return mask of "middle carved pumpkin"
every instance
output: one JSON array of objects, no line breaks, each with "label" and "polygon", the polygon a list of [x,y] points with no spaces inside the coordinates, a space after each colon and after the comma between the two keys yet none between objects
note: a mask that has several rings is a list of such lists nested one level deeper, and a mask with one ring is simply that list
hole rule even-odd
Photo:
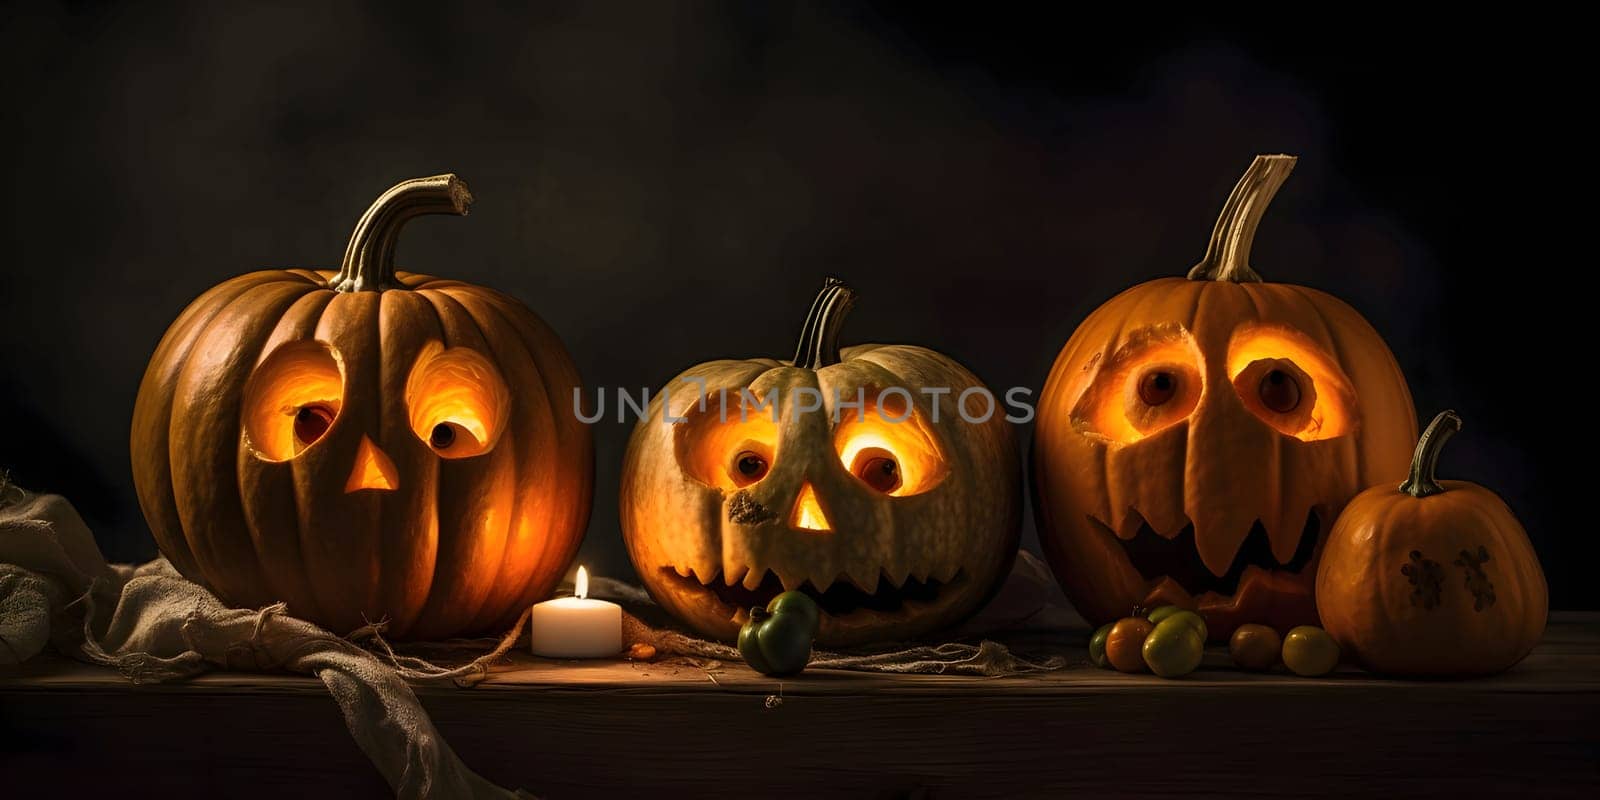
[{"label": "middle carved pumpkin", "polygon": [[1069,599],[1090,622],[1103,623],[1128,615],[1134,606],[1178,605],[1201,612],[1213,638],[1225,638],[1241,623],[1264,623],[1282,630],[1318,620],[1312,591],[1320,549],[1337,514],[1361,489],[1404,478],[1417,425],[1408,387],[1389,349],[1375,330],[1345,302],[1312,288],[1264,282],[1249,266],[1250,245],[1265,208],[1296,162],[1289,155],[1257,157],[1224,205],[1204,260],[1184,278],[1162,278],[1128,289],[1093,312],[1063,347],[1040,397],[1033,454],[1033,478],[1041,544]]},{"label": "middle carved pumpkin", "polygon": [[624,466],[620,502],[622,531],[634,565],[650,594],[680,621],[709,636],[732,641],[753,606],[763,606],[783,590],[801,590],[816,599],[824,612],[816,641],[825,647],[910,638],[958,623],[978,609],[1002,581],[1017,551],[1021,508],[1021,474],[1013,433],[987,388],[960,364],[932,350],[906,345],[865,345],[839,349],[838,333],[855,296],[849,287],[829,278],[808,315],[794,362],[763,359],[713,361],[688,369],[656,396],[632,435]]}]

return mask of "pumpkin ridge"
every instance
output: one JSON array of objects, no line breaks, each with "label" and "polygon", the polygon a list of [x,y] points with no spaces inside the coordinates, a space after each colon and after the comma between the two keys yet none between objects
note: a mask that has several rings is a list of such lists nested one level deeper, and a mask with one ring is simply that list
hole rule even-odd
[{"label": "pumpkin ridge", "polygon": [[278,270],[285,274],[301,278],[306,283],[317,289],[329,289],[326,277],[313,269],[298,267],[289,267]]},{"label": "pumpkin ridge", "polygon": [[[503,592],[502,583],[514,542],[517,511],[522,505],[522,498],[513,490],[510,514],[506,518],[506,529],[502,534],[498,557],[494,558],[494,576],[486,584],[486,591],[480,603],[467,616],[467,627],[483,626],[483,614],[492,612],[495,619],[502,614],[493,613],[495,605],[504,602],[504,598],[496,597],[496,592]],[[450,291],[438,290],[440,294],[453,300],[477,333],[487,354],[493,354],[495,363],[505,363],[501,351],[475,313],[474,305],[478,298],[472,298],[472,293],[465,293],[473,302],[468,302]],[[505,457],[513,476],[523,474],[523,464],[518,459],[517,437],[511,434],[516,425],[508,417],[506,423],[507,430],[501,430],[501,444],[494,449],[493,458]],[[523,410],[519,418],[528,419],[528,410]],[[500,453],[503,445],[510,454]],[[521,336],[511,336],[521,344]],[[517,400],[525,400],[525,394]]]},{"label": "pumpkin ridge", "polygon": [[[137,495],[158,546],[180,571],[193,575],[200,574],[198,563],[182,526],[172,476],[171,419],[176,381],[198,341],[194,331],[205,328],[231,302],[257,284],[250,281],[254,273],[231,279],[203,293],[183,311],[159,343],[142,379],[134,411],[134,422],[130,442]],[[159,437],[160,462],[156,467],[141,469],[139,454],[141,434]],[[145,474],[160,482],[160,487],[141,486]],[[146,402],[148,386],[158,399]],[[150,408],[149,402],[155,402],[160,413]],[[145,442],[147,451],[157,450],[150,443]],[[147,498],[152,493],[160,496]]]},{"label": "pumpkin ridge", "polygon": [[[440,615],[453,627],[469,626],[488,602],[492,588],[485,582],[459,580],[462,573],[475,572],[471,567],[482,567],[478,560],[480,545],[458,552],[455,547],[446,547],[442,502],[434,505],[441,517],[439,557],[435,560],[435,587],[441,586],[437,577],[442,573],[448,578],[443,585],[449,589],[449,597],[435,597],[430,590],[428,608],[419,618],[419,624],[438,623]],[[491,350],[488,340],[477,321],[460,301],[441,290],[423,290],[417,292],[433,305],[439,316],[445,348],[464,347],[482,352]],[[447,485],[446,464],[441,464],[438,484],[441,496],[454,495],[460,487],[459,481],[473,479],[458,475]],[[478,533],[475,537],[462,530],[461,520],[452,519],[450,529],[453,538],[478,539],[488,532],[482,528],[471,528]],[[452,504],[452,510],[458,513],[477,504],[472,498],[463,498],[460,502]],[[500,548],[486,548],[489,552],[498,549],[502,560],[509,529],[500,530]],[[504,457],[497,447],[483,456],[493,459]],[[491,485],[479,489],[486,492],[495,488]],[[459,473],[464,464],[458,464],[454,473]],[[446,552],[454,557],[446,563]],[[452,323],[458,327],[457,331],[451,331]],[[465,559],[463,564],[454,558]]]},{"label": "pumpkin ridge", "polygon": [[[439,537],[438,502],[441,461],[430,451],[419,457],[413,447],[417,435],[410,423],[407,387],[418,360],[417,352],[430,341],[444,342],[443,324],[432,304],[415,291],[381,293],[377,318],[381,362],[378,383],[380,417],[379,431],[384,434],[386,448],[405,477],[399,490],[379,502],[380,574],[378,590],[394,636],[408,636],[422,614],[432,592]],[[419,506],[433,511],[419,520],[413,508]],[[398,398],[389,395],[390,386],[400,393]],[[397,429],[398,442],[387,435]]]},{"label": "pumpkin ridge", "polygon": [[[308,531],[303,523],[305,509],[300,497],[298,469],[292,462],[289,466],[288,481],[297,542],[297,548],[303,577],[313,575],[310,547],[315,546],[309,540],[314,536],[314,532]],[[325,290],[314,293],[318,307],[309,316],[297,339],[314,338],[317,330],[322,326],[324,316],[337,295]],[[320,619],[326,619],[331,610],[323,607],[314,580],[308,580],[308,593],[307,598],[312,613]],[[341,369],[341,381],[347,384],[348,380]],[[341,388],[347,390],[348,385]]]},{"label": "pumpkin ridge", "polygon": [[[202,464],[192,464],[190,458],[184,458],[177,470],[203,469],[204,459],[227,460],[237,469],[238,433],[242,428],[242,391],[270,337],[270,331],[259,331],[259,320],[279,317],[310,288],[281,282],[264,282],[231,301],[197,333],[196,341],[235,340],[226,360],[212,365],[202,364],[192,349],[172,386],[174,400],[168,424],[172,426],[181,414],[190,425],[196,417],[212,424],[199,428],[204,437],[186,437],[185,443],[211,441],[218,451],[201,454]],[[191,492],[178,499],[179,516],[200,568],[212,575],[220,575],[233,602],[258,606],[274,602],[252,536],[237,523],[243,517],[244,493],[236,478],[231,481],[207,481],[208,493],[198,498]],[[216,421],[194,411],[221,396],[224,416]],[[203,376],[210,379],[204,382],[202,402],[196,403],[195,388],[185,391],[186,386],[200,383]],[[246,328],[243,334],[216,328],[226,325]],[[223,429],[235,432],[226,438],[226,457],[223,451]],[[172,463],[179,464],[178,454],[169,446]],[[197,514],[210,525],[192,524]],[[204,508],[195,508],[202,500]],[[241,557],[247,551],[251,558]]]},{"label": "pumpkin ridge", "polygon": [[[489,329],[501,330],[500,326],[486,325],[479,318],[480,312],[491,317],[491,321],[504,323],[493,303],[474,292],[463,292],[463,297],[444,291],[460,304],[479,331],[498,364],[514,363],[504,357],[504,350],[514,348],[527,358],[525,362],[543,387],[540,409],[544,414],[524,413],[506,421],[508,430],[502,432],[500,447],[510,447],[509,460],[514,475],[523,475],[525,466],[537,471],[537,466],[523,464],[523,448],[533,448],[535,443],[524,429],[528,420],[547,417],[555,419],[555,412],[539,363],[516,328],[498,337],[488,334]],[[544,556],[542,550],[532,559],[515,559],[519,520],[530,511],[526,506],[529,501],[524,492],[514,491],[502,551],[484,604],[472,617],[471,628],[480,628],[493,624],[507,613],[498,609],[512,605],[527,585],[529,576],[535,573]],[[553,435],[555,447],[547,448],[544,453],[532,452],[543,461],[560,452],[559,424]],[[527,564],[526,574],[518,575],[508,572],[518,560]],[[508,382],[525,376],[503,375]],[[530,399],[525,392],[519,394],[519,400],[526,402]],[[512,340],[504,349],[498,340]],[[542,541],[546,546],[553,537],[545,536]],[[535,536],[539,533],[533,529],[528,535]],[[517,379],[520,389],[525,382]]]},{"label": "pumpkin ridge", "polygon": [[383,434],[371,426],[382,417],[381,386],[368,388],[381,381],[381,364],[372,364],[354,354],[381,353],[382,332],[378,325],[382,296],[373,292],[330,292],[330,299],[319,316],[311,337],[330,346],[341,358],[344,403],[322,447],[309,447],[290,462],[299,499],[299,524],[317,604],[326,615],[320,622],[333,630],[354,630],[375,614],[382,557],[380,547],[383,499],[348,492],[345,484],[363,440],[379,445]]},{"label": "pumpkin ridge", "polygon": [[[322,611],[317,604],[314,591],[304,577],[309,574],[304,545],[301,539],[299,525],[299,499],[295,486],[292,466],[286,466],[288,473],[285,478],[295,533],[293,547],[301,570],[290,581],[298,585],[286,593],[272,576],[278,571],[269,568],[263,553],[263,541],[266,537],[253,513],[244,482],[249,474],[248,462],[258,460],[247,442],[248,436],[241,435],[241,446],[235,473],[241,495],[241,513],[247,533],[251,538],[264,573],[268,576],[268,584],[277,600],[288,602],[292,613],[303,616],[319,617]],[[280,315],[252,363],[258,367],[273,349],[286,343],[306,339],[315,329],[333,294],[318,286],[307,284],[307,291],[302,294]],[[308,306],[303,320],[296,320],[296,309],[303,304]],[[262,465],[262,472],[278,467]],[[286,326],[294,326],[288,334],[284,333]]]},{"label": "pumpkin ridge", "polygon": [[[174,507],[180,526],[178,537],[186,542],[197,567],[203,574],[216,574],[215,566],[216,558],[209,537],[194,537],[184,519],[189,515],[185,510],[193,498],[179,496],[177,475],[173,475]],[[262,281],[248,286],[221,305],[213,315],[191,333],[191,340],[194,344],[223,338],[212,328],[228,318],[230,312],[239,313],[239,307],[254,304],[253,290],[270,285],[271,281]],[[179,421],[178,416],[187,405],[186,398],[180,396],[179,389],[185,384],[185,376],[192,370],[199,368],[195,359],[197,348],[190,346],[179,367],[174,373],[167,393],[171,400],[164,426],[170,432]],[[167,436],[169,471],[184,461],[177,438]]]},{"label": "pumpkin ridge", "polygon": [[[556,445],[554,450],[564,453],[572,446],[583,450],[584,473],[593,476],[593,448],[585,445],[582,437],[560,420],[568,419],[559,408],[559,381],[569,377],[575,390],[584,386],[576,365],[564,355],[566,351],[558,335],[539,318],[512,313],[513,304],[521,304],[509,295],[491,290],[484,294],[484,304],[501,322],[515,332],[514,336],[528,357],[528,362],[542,385],[551,419],[557,421],[551,433]],[[555,523],[563,522],[585,534],[591,512],[592,484],[580,502],[562,507],[549,522],[537,560],[530,569],[530,574],[538,574],[541,567],[559,563],[564,568],[576,555],[583,536],[566,539],[549,535],[548,530],[567,528]],[[536,582],[525,585],[517,603],[518,608],[539,600],[553,587],[540,587]],[[539,356],[538,352],[546,352],[560,362],[552,364]],[[562,475],[560,470],[552,469],[551,475]],[[582,425],[573,417],[573,424]]]}]

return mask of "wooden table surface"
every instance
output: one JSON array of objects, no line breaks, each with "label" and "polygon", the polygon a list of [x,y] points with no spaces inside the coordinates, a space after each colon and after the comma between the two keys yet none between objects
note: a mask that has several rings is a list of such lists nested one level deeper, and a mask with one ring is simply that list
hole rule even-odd
[{"label": "wooden table surface", "polygon": [[[1320,680],[1234,671],[1222,650],[1213,650],[1198,673],[1176,681],[1097,670],[1083,662],[1057,672],[1002,679],[817,671],[779,682],[728,662],[710,670],[688,663],[557,662],[516,655],[476,688],[418,687],[418,694],[444,736],[469,765],[496,782],[547,797],[803,797],[1230,796],[1600,796],[1600,614],[1556,614],[1541,646],[1517,669],[1495,678],[1449,682],[1399,682],[1344,669]],[[337,708],[316,678],[216,672],[179,684],[133,685],[105,669],[47,656],[0,674],[0,798],[17,786],[51,790],[51,796],[162,794],[166,797],[383,797],[388,789],[347,734]],[[1083,634],[1066,644],[1081,654]]]}]

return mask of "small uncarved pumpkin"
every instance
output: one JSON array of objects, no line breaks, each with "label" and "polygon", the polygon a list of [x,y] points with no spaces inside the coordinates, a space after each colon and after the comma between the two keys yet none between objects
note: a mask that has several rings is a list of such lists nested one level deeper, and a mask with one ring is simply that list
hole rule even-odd
[{"label": "small uncarved pumpkin", "polygon": [[621,524],[630,556],[647,590],[674,616],[706,635],[732,641],[751,607],[763,606],[784,590],[798,590],[814,597],[823,611],[816,642],[828,647],[913,637],[960,622],[992,594],[1012,562],[1018,543],[1021,503],[1020,463],[1010,426],[992,405],[985,409],[983,384],[957,362],[929,349],[904,345],[864,345],[839,349],[839,332],[855,293],[841,282],[830,278],[812,306],[794,360],[716,360],[690,368],[658,393],[630,439],[622,476]]},{"label": "small uncarved pumpkin", "polygon": [[1436,480],[1434,472],[1444,442],[1461,427],[1460,417],[1448,410],[1435,418],[1418,442],[1409,479],[1396,490],[1392,485],[1372,488],[1350,501],[1331,533],[1322,560],[1317,583],[1317,603],[1325,628],[1345,650],[1371,671],[1397,675],[1450,677],[1490,674],[1506,670],[1527,655],[1543,635],[1548,613],[1547,584],[1536,554],[1521,524],[1497,494],[1471,482]]},{"label": "small uncarved pumpkin", "polygon": [[1248,262],[1255,230],[1270,200],[1296,163],[1290,156],[1261,156],[1256,159],[1225,202],[1203,260],[1184,278],[1155,279],[1120,293],[1088,316],[1061,350],[1039,400],[1032,469],[1041,544],[1067,596],[1090,621],[1100,623],[1126,615],[1133,606],[1176,605],[1201,612],[1212,637],[1223,642],[1240,623],[1265,623],[1281,630],[1317,621],[1312,589],[1321,541],[1343,504],[1368,485],[1402,478],[1416,430],[1414,409],[1401,371],[1380,335],[1348,304],[1314,288],[1264,282]]},{"label": "small uncarved pumpkin", "polygon": [[291,613],[344,633],[370,621],[386,620],[394,637],[434,638],[500,628],[553,589],[575,554],[586,526],[592,490],[592,437],[567,406],[580,378],[556,335],[519,301],[491,289],[394,270],[393,255],[401,225],[420,214],[465,214],[473,197],[453,174],[402,182],[381,196],[362,217],[348,245],[341,270],[277,269],[254,272],[224,282],[195,299],[168,330],[151,360],[137,396],[131,438],[133,472],[140,503],[160,549],[183,574],[207,586],[228,603],[253,607],[286,600]]}]

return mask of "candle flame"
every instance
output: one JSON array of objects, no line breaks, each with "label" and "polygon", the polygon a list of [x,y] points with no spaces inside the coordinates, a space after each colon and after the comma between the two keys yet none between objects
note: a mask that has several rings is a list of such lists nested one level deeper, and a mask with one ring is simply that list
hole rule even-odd
[{"label": "candle flame", "polygon": [[575,596],[579,599],[583,599],[587,597],[588,591],[588,574],[585,567],[579,566],[575,580]]}]

